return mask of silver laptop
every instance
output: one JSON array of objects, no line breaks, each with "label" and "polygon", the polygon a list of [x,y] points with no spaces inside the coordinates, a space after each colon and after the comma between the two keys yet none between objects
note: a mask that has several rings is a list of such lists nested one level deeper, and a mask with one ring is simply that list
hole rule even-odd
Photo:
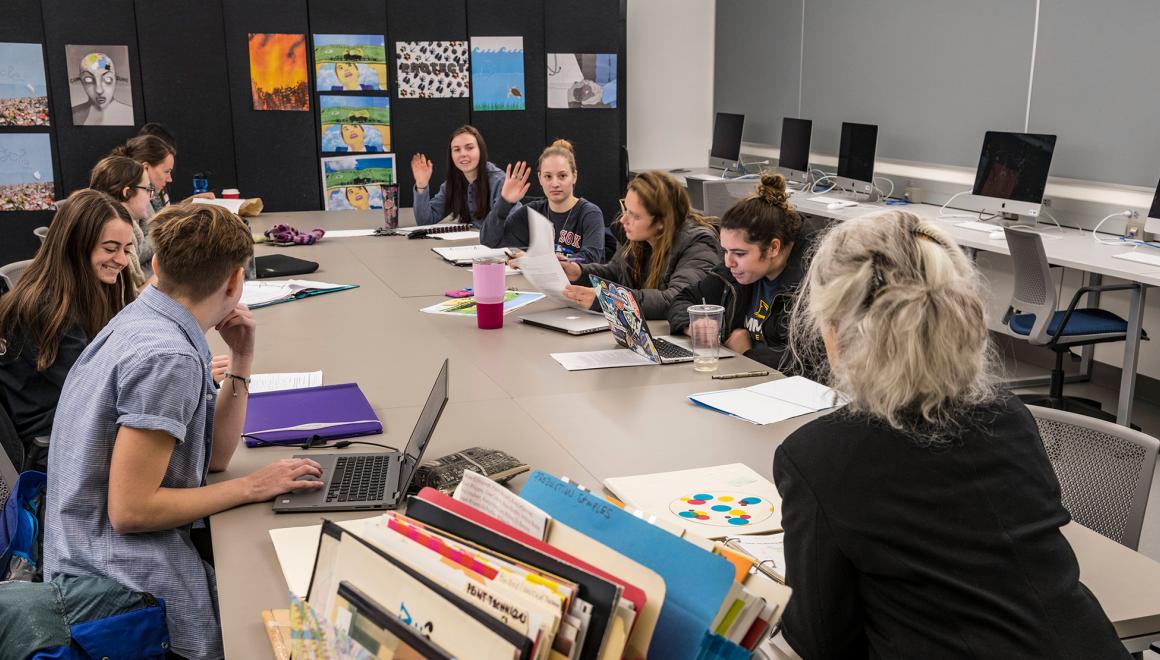
[{"label": "silver laptop", "polygon": [[535,326],[546,328],[566,333],[573,336],[585,335],[609,330],[608,323],[602,313],[590,310],[581,310],[573,308],[561,308],[552,310],[530,314],[520,317],[522,322]]},{"label": "silver laptop", "polygon": [[[435,427],[448,400],[448,360],[445,361],[416,423],[404,452],[393,451],[361,454],[351,453],[297,454],[295,458],[311,458],[322,466],[323,488],[309,491],[297,491],[277,496],[274,501],[274,512],[337,511],[395,509],[401,504],[424,454]],[[303,476],[300,480],[312,480],[313,477]]]}]

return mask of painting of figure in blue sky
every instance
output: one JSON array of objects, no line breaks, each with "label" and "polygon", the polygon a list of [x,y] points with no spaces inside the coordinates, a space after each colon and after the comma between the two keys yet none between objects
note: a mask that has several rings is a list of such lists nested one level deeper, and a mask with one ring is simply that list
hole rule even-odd
[{"label": "painting of figure in blue sky", "polygon": [[324,95],[319,96],[321,128],[322,151],[328,153],[382,153],[390,151],[390,122],[389,97]]},{"label": "painting of figure in blue sky", "polygon": [[316,87],[319,92],[340,91],[385,91],[387,87],[385,41],[382,35],[323,35],[317,34],[313,36],[316,71]]},{"label": "painting of figure in blue sky", "polygon": [[383,208],[383,196],[381,187],[394,185],[394,154],[389,154],[353,156],[327,157],[321,158],[326,210],[379,209]]},{"label": "painting of figure in blue sky", "polygon": [[596,109],[617,107],[617,54],[592,54],[548,53],[547,61],[548,108]]},{"label": "painting of figure in blue sky", "polygon": [[523,37],[472,37],[471,42],[471,58],[473,111],[486,111],[525,110],[524,60]]},{"label": "painting of figure in blue sky", "polygon": [[21,43],[0,43],[0,126],[48,126],[50,123],[42,48],[41,44]]},{"label": "painting of figure in blue sky", "polygon": [[18,211],[49,210],[54,208],[54,195],[53,172],[50,137],[47,133],[13,133],[0,135],[0,211]]}]

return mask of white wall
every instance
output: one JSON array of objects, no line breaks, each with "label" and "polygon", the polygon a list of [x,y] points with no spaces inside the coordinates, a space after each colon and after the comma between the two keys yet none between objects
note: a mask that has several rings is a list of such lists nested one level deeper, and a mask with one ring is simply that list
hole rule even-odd
[{"label": "white wall", "polygon": [[627,142],[631,169],[644,169],[706,166],[710,146],[713,110],[715,25],[716,0],[627,0]]}]

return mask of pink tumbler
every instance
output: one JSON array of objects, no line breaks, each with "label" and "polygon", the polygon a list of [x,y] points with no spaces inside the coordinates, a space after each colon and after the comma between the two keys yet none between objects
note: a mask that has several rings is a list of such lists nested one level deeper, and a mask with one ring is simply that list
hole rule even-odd
[{"label": "pink tumbler", "polygon": [[497,329],[503,327],[503,313],[505,290],[505,262],[501,259],[478,259],[473,262],[473,287],[476,304],[477,326],[481,329]]}]

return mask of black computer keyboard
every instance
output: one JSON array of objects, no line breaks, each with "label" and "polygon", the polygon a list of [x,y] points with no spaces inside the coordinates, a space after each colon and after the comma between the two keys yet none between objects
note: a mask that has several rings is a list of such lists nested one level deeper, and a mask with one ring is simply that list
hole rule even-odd
[{"label": "black computer keyboard", "polygon": [[676,358],[689,358],[693,357],[693,353],[681,346],[660,338],[654,338],[653,343],[659,355],[663,358],[675,359]]},{"label": "black computer keyboard", "polygon": [[358,455],[356,456],[341,456],[336,460],[335,469],[326,498],[327,502],[345,502],[378,501],[383,499],[392,455]]}]

